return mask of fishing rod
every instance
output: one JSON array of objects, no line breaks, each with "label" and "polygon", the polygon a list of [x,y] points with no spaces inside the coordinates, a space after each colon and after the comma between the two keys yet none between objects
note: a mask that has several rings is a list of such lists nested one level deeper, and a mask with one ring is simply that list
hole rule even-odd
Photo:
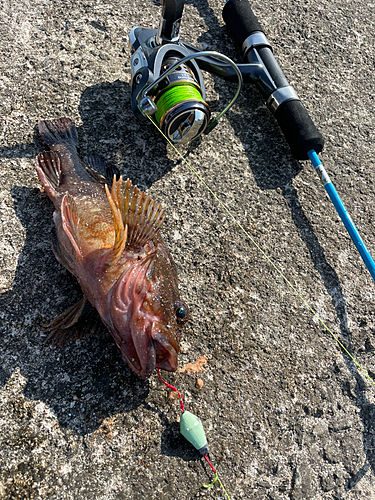
[{"label": "fishing rod", "polygon": [[268,107],[274,115],[290,147],[294,158],[298,160],[310,160],[335,208],[364,262],[374,281],[375,281],[375,263],[357,229],[318,156],[324,145],[323,137],[317,130],[303,105],[294,90],[289,84],[273,55],[271,47],[262,29],[247,0],[228,0],[223,10],[223,18],[234,40],[241,49],[243,59],[250,63],[260,58],[274,83],[273,87],[268,87],[260,80],[254,82],[261,94],[265,98]]},{"label": "fishing rod", "polygon": [[[266,259],[332,336],[344,351],[371,382],[375,383],[342,343],[303,298],[288,279],[273,263],[176,148],[177,145],[190,143],[203,134],[209,134],[217,124],[219,119],[233,105],[239,94],[243,83],[251,83],[256,86],[279,125],[295,159],[311,161],[338,213],[361,255],[375,282],[375,264],[338,194],[328,176],[318,156],[324,145],[324,139],[315,126],[292,86],[288,82],[272,53],[272,49],[247,0],[228,0],[223,10],[223,17],[235,41],[242,49],[243,63],[237,64],[225,55],[211,51],[203,51],[179,39],[179,31],[185,0],[152,0],[163,8],[158,30],[139,27],[133,27],[129,34],[131,54],[131,105],[134,113],[142,122],[151,121],[247,237],[252,241]],[[158,369],[158,375],[163,384],[177,393],[182,413],[180,417],[180,432],[199,452],[204,457],[214,474],[214,479],[206,488],[213,486],[217,481],[228,500],[229,496],[209,458],[209,451],[202,423],[198,417],[186,411],[182,395],[174,386],[163,380]],[[238,81],[237,90],[229,104],[214,119],[207,101],[201,69],[228,81]]]},{"label": "fishing rod", "polygon": [[[147,121],[150,117],[173,144],[188,144],[203,134],[209,134],[218,123],[218,119],[233,105],[238,96],[243,83],[251,83],[256,86],[279,125],[290,147],[293,157],[297,160],[310,160],[335,208],[375,282],[375,263],[357,229],[318,156],[324,145],[324,139],[317,129],[294,89],[289,83],[273,55],[272,48],[247,0],[227,0],[223,10],[223,18],[235,42],[241,49],[244,62],[237,64],[225,55],[212,51],[203,51],[179,39],[179,32],[185,0],[152,0],[163,8],[158,30],[139,27],[133,27],[129,34],[131,53],[131,104],[133,112],[142,121]],[[201,69],[228,81],[238,81],[237,91],[231,101],[217,117],[212,118],[210,108],[206,101],[205,88]]]}]

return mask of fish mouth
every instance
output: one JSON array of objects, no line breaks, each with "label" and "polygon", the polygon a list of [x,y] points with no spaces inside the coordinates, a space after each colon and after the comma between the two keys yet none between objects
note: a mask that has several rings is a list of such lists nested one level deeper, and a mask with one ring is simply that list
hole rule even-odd
[{"label": "fish mouth", "polygon": [[148,339],[148,344],[146,348],[144,340],[140,345],[134,337],[127,342],[123,340],[118,345],[124,358],[134,373],[142,379],[147,379],[157,367],[163,370],[173,372],[177,370],[178,362],[178,345],[174,348],[163,333],[156,333],[152,332]]},{"label": "fish mouth", "polygon": [[160,334],[154,334],[154,345],[157,341],[156,350],[156,357],[157,363],[159,368],[168,371],[173,372],[177,370],[178,362],[178,354],[176,349],[169,342],[164,335]]}]

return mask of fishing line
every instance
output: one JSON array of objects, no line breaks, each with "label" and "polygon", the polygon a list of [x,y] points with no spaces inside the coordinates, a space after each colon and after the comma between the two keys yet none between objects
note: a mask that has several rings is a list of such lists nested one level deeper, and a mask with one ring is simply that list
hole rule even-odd
[{"label": "fishing line", "polygon": [[230,500],[230,498],[223,485],[223,484],[218,476],[218,474],[217,472],[211,463],[206,454],[205,457],[205,458],[208,463],[214,474],[215,479],[208,485],[202,485],[206,488],[209,488],[213,486],[214,485],[216,481],[218,481],[228,500]]},{"label": "fishing line", "polygon": [[189,83],[185,83],[184,85],[179,84],[174,86],[170,88],[160,96],[161,97],[154,101],[157,106],[157,110],[155,113],[155,118],[159,126],[162,122],[166,113],[170,111],[173,107],[183,102],[192,102],[199,101],[205,104],[205,102],[200,92],[197,87],[193,84]]},{"label": "fishing line", "polygon": [[253,244],[267,261],[276,271],[293,291],[295,294],[317,319],[325,329],[329,332],[332,337],[358,368],[371,383],[375,387],[375,381],[371,378],[367,372],[356,360],[340,340],[324,322],[293,285],[277,266],[272,261],[242,225],[206,183],[198,173],[189,163],[160,129],[157,124],[153,121],[151,117],[148,117],[153,124],[185,163],[220,205],[233,221]]}]

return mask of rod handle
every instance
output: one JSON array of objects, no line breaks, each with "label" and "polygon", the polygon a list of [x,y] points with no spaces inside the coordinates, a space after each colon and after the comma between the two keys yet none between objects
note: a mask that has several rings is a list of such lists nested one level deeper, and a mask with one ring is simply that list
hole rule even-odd
[{"label": "rod handle", "polygon": [[241,47],[246,38],[251,34],[255,32],[264,32],[260,25],[247,0],[228,0],[223,9],[223,18],[236,44]]},{"label": "rod handle", "polygon": [[324,144],[324,139],[315,126],[305,107],[300,100],[290,100],[280,104],[274,115],[290,147],[293,157],[298,160],[308,160],[308,151],[314,149],[318,154],[322,151]]},{"label": "rod handle", "polygon": [[[260,92],[269,105],[270,110],[274,115],[289,145],[294,158],[298,160],[308,160],[308,150],[314,149],[319,154],[324,147],[324,139],[315,126],[307,111],[294,91],[290,91],[290,87],[282,71],[274,58],[270,45],[258,48],[258,55],[261,59],[263,65],[274,82],[274,93],[281,89],[281,94],[287,90],[288,98],[276,106],[270,105],[270,95],[261,84],[256,85]],[[264,33],[247,0],[228,0],[223,10],[223,18],[233,38],[238,46],[242,48],[243,42],[251,35],[256,32]],[[251,56],[252,48],[244,57],[251,63]]]}]

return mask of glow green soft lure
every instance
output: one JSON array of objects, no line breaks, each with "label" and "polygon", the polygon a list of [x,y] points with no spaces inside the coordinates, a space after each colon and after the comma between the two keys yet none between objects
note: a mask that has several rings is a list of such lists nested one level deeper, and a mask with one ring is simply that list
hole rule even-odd
[{"label": "glow green soft lure", "polygon": [[177,390],[178,389],[161,378],[159,366],[157,370],[160,379],[165,386],[177,393],[182,413],[180,417],[180,432],[200,453],[206,460],[214,474],[214,479],[209,485],[202,485],[206,488],[212,487],[217,480],[228,500],[231,500],[223,484],[218,476],[217,472],[211,463],[208,456],[209,452],[207,441],[201,420],[196,416],[186,410],[183,401],[183,395]]}]

